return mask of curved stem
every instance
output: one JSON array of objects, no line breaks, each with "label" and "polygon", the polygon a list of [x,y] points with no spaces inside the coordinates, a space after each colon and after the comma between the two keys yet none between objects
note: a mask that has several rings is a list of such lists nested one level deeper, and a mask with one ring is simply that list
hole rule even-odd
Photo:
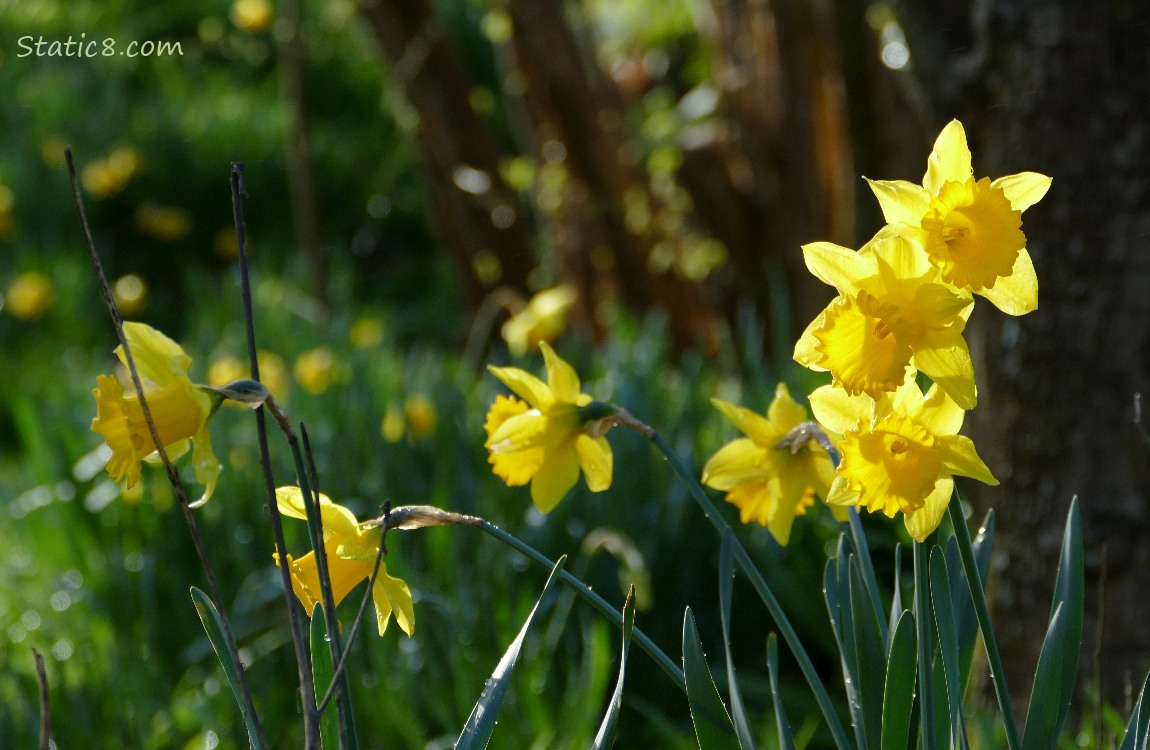
[{"label": "curved stem", "polygon": [[[845,750],[851,747],[850,741],[820,677],[781,607],[743,546],[737,539],[733,539],[735,558],[756,590],[799,664],[833,736],[837,747]],[[704,513],[720,533],[730,526],[717,510],[698,482],[679,457],[660,435],[651,428],[644,425],[647,429],[639,431],[650,439],[669,461],[674,471],[684,483]],[[631,427],[626,421],[616,423]]]},{"label": "curved stem", "polygon": [[992,625],[984,587],[974,556],[974,552],[967,525],[957,498],[952,498],[948,508],[969,590],[972,597],[978,622],[1006,731],[1009,750],[1015,750],[1021,746],[1018,730],[1001,658]]},{"label": "curved stem", "polygon": [[[559,570],[560,580],[603,615],[608,620],[619,627],[623,627],[623,616],[601,597],[595,593],[580,580],[565,570]],[[686,690],[683,672],[670,657],[636,627],[633,632],[633,639],[656,663],[681,690]],[[554,562],[524,542],[486,520],[478,519],[479,523],[474,525],[548,570],[554,568]]]}]

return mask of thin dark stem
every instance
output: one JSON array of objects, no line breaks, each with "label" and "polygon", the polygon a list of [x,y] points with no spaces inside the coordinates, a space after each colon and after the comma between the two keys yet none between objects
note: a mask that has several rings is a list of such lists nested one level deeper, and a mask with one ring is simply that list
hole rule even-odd
[{"label": "thin dark stem", "polygon": [[230,622],[223,606],[219,587],[183,485],[162,443],[146,397],[137,366],[123,328],[123,319],[112,295],[92,237],[83,204],[72,153],[70,147],[64,150],[74,200],[85,243],[105,302],[117,333],[144,418],[155,446],[175,493],[206,578],[213,603],[217,608],[230,657],[236,665],[237,682],[242,696],[241,709],[257,733],[257,738],[263,748],[268,746],[246,678],[246,674]]},{"label": "thin dark stem", "polygon": [[369,577],[367,590],[362,599],[357,614],[349,631],[346,644],[333,672],[332,679],[323,697],[319,702],[319,711],[323,712],[334,694],[337,681],[341,679],[353,644],[357,636],[366,611],[368,602],[372,600],[374,588],[383,557],[387,554],[386,541],[386,533],[390,527],[391,506],[389,500],[382,508],[381,537],[371,576]]},{"label": "thin dark stem", "polygon": [[[265,411],[263,405],[255,411],[261,465],[276,550],[278,556],[281,581],[284,592],[297,667],[304,718],[305,750],[311,750],[319,746],[319,724],[314,702],[314,692],[311,668],[302,634],[301,624],[295,601],[281,516],[275,496],[276,483],[272,472]],[[246,226],[241,198],[246,194],[243,179],[243,165],[232,163],[230,179],[234,221],[239,252],[239,267],[241,279],[241,292],[251,375],[253,380],[259,381],[259,369],[255,336],[249,265],[246,247]],[[279,422],[280,411],[270,396],[266,401]]]},{"label": "thin dark stem", "polygon": [[50,737],[51,732],[49,688],[43,655],[33,647],[33,652],[39,685],[40,719],[39,750],[49,750],[51,743]]}]

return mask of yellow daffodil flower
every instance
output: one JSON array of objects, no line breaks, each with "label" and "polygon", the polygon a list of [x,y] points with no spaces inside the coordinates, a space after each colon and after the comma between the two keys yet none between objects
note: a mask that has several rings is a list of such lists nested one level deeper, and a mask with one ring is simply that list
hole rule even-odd
[{"label": "yellow daffodil flower", "polygon": [[817,278],[836,287],[840,295],[809,325],[795,347],[794,360],[816,371],[830,371],[835,383],[851,395],[866,393],[877,400],[884,392],[894,391],[905,379],[906,371],[912,366],[930,376],[959,406],[970,410],[978,402],[973,365],[963,332],[974,299],[945,285],[920,248],[904,237],[879,235],[858,252],[824,241],[803,246],[807,266]]},{"label": "yellow daffodil flower", "polygon": [[[370,579],[381,542],[382,529],[357,522],[355,515],[348,509],[333,502],[320,492],[319,497],[324,536],[324,546],[334,602],[337,606],[360,582]],[[403,580],[389,575],[382,560],[372,591],[378,631],[382,637],[393,614],[401,629],[410,636],[414,633],[414,614],[412,597],[408,586]],[[287,556],[294,591],[310,616],[316,604],[323,604],[314,550],[299,559]],[[277,506],[283,515],[307,521],[302,494],[298,486],[276,488]]]},{"label": "yellow daffodil flower", "polygon": [[27,321],[36,321],[43,317],[51,307],[54,297],[53,286],[49,277],[42,273],[32,271],[19,274],[10,284],[5,297],[0,297],[0,306],[5,307],[12,316]]},{"label": "yellow daffodil flower", "polygon": [[575,288],[567,283],[540,292],[533,296],[524,308],[508,319],[501,329],[501,333],[513,356],[522,356],[543,341],[552,342],[565,330],[567,323],[567,314],[578,298]]},{"label": "yellow daffodil flower", "polygon": [[889,224],[912,235],[922,244],[932,263],[941,270],[943,281],[984,296],[1006,314],[1020,315],[1037,309],[1038,285],[1034,267],[1026,248],[1021,213],[1044,197],[1052,178],[1029,171],[995,179],[974,179],[971,154],[962,124],[954,119],[942,130],[934,145],[921,187],[905,181],[868,181]]},{"label": "yellow daffodil flower", "polygon": [[611,425],[609,418],[614,412],[610,406],[593,402],[589,395],[580,393],[580,381],[575,371],[544,342],[540,342],[548,375],[547,384],[521,369],[506,367],[488,367],[519,398],[499,396],[488,411],[485,428],[488,437],[485,443],[494,472],[510,486],[521,486],[530,482],[533,502],[542,513],[550,512],[576,483],[582,470],[592,493],[609,489],[612,480],[613,456],[610,446],[603,435]]},{"label": "yellow daffodil flower", "polygon": [[938,526],[954,491],[953,475],[969,476],[992,486],[999,484],[968,438],[958,434],[965,412],[935,384],[924,396],[911,373],[896,392],[873,399],[864,395],[852,396],[839,388],[824,385],[809,396],[816,419],[830,430],[844,435],[838,446],[840,463],[826,502],[832,505],[859,505],[892,517],[901,510],[908,533],[921,542]]},{"label": "yellow daffodil flower", "polygon": [[[702,483],[727,493],[726,500],[740,509],[740,518],[743,523],[757,522],[766,527],[781,545],[787,545],[795,516],[805,514],[807,507],[813,505],[815,493],[825,499],[835,476],[834,464],[825,449],[811,441],[795,451],[779,444],[790,431],[808,420],[806,410],[792,399],[784,383],[779,383],[765,418],[750,410],[716,399],[711,402],[747,436],[728,443],[713,455],[703,469]],[[833,508],[837,517],[845,520],[846,508]]]},{"label": "yellow daffodil flower", "polygon": [[[197,507],[207,502],[214,490],[221,467],[212,450],[207,425],[221,399],[191,382],[188,373],[192,360],[177,343],[155,329],[139,322],[125,322],[124,332],[145,387],[145,396],[161,442],[170,459],[176,459],[188,450],[189,440],[194,447],[193,462],[197,481],[206,486],[203,496],[191,505]],[[138,397],[134,395],[125,396],[122,386],[114,377],[100,375],[93,393],[97,403],[97,415],[90,428],[103,437],[113,452],[106,469],[115,482],[125,481],[129,490],[139,481],[141,474],[140,461],[156,452],[156,448]],[[128,366],[122,345],[115,350],[120,361]]]}]

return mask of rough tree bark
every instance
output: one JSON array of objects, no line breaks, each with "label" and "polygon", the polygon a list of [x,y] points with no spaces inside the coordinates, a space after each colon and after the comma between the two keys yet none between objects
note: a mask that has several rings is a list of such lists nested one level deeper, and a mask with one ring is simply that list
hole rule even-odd
[{"label": "rough tree bark", "polygon": [[1024,227],[1040,281],[1039,311],[1022,318],[1008,318],[985,306],[973,316],[969,337],[979,375],[980,401],[970,420],[971,433],[1003,486],[973,491],[976,508],[994,507],[998,516],[998,550],[991,585],[1009,681],[1020,699],[1028,695],[1049,609],[1061,531],[1071,496],[1080,497],[1084,526],[1088,588],[1080,684],[1100,681],[1105,698],[1122,705],[1129,682],[1139,683],[1150,664],[1150,598],[1145,593],[1150,581],[1150,453],[1131,423],[1134,393],[1150,394],[1150,4],[1115,2],[1082,4],[1069,0],[1020,0],[1012,2],[905,3],[901,14],[933,133],[953,116],[965,123],[978,175],[998,176],[1031,169],[1054,177],[1050,194],[1024,215]]}]

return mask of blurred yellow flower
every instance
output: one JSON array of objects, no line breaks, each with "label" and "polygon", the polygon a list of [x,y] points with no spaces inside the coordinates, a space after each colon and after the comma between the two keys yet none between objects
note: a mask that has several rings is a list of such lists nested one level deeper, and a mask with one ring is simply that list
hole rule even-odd
[{"label": "blurred yellow flower", "polygon": [[794,358],[798,363],[817,371],[830,371],[836,384],[854,396],[864,392],[874,398],[897,388],[905,379],[905,373],[912,365],[932,378],[964,409],[972,409],[978,401],[973,366],[963,331],[974,300],[965,292],[957,293],[942,283],[938,272],[912,241],[899,236],[879,235],[858,252],[823,241],[803,246],[807,268],[819,279],[836,287],[840,294],[806,329],[795,347]]},{"label": "blurred yellow flower", "polygon": [[418,439],[426,437],[434,433],[437,425],[437,410],[432,402],[424,396],[415,394],[408,397],[404,403],[404,412],[413,437]]},{"label": "blurred yellow flower", "polygon": [[0,183],[0,237],[6,236],[11,230],[14,223],[11,216],[11,210],[15,202],[13,192],[6,186]]},{"label": "blurred yellow flower", "polygon": [[[703,469],[702,483],[727,493],[727,501],[740,508],[740,520],[744,523],[756,522],[766,527],[781,545],[787,545],[795,516],[805,514],[806,508],[812,505],[816,494],[825,500],[835,476],[834,464],[826,450],[811,440],[796,451],[779,444],[790,431],[808,420],[806,410],[792,399],[784,383],[779,383],[765,418],[754,412],[717,399],[711,402],[747,436],[728,443],[712,456]],[[845,509],[831,506],[837,518],[845,519]]]},{"label": "blurred yellow flower", "polygon": [[362,316],[353,322],[349,330],[349,338],[353,346],[357,349],[369,349],[378,346],[383,340],[384,329],[382,320],[375,316]]},{"label": "blurred yellow flower", "polygon": [[381,423],[381,435],[388,443],[397,443],[402,439],[405,433],[406,425],[406,421],[403,409],[399,406],[394,404],[389,406]]},{"label": "blurred yellow flower", "polygon": [[[321,493],[319,497],[325,549],[334,602],[336,606],[361,582],[370,579],[381,541],[381,528],[358,523],[354,514],[346,508],[335,503]],[[382,637],[393,614],[401,629],[410,636],[414,633],[414,611],[411,593],[405,582],[388,574],[386,564],[381,560],[372,594],[375,605],[378,632]],[[309,616],[317,604],[323,604],[314,550],[300,558],[288,557],[293,589]],[[277,487],[276,494],[278,508],[283,515],[302,520],[307,520],[302,494],[299,487]]]},{"label": "blurred yellow flower", "polygon": [[32,321],[40,319],[51,307],[53,300],[53,289],[51,281],[46,275],[38,272],[25,272],[16,276],[8,288],[3,303],[10,315],[23,320]]},{"label": "blurred yellow flower", "polygon": [[837,445],[841,458],[835,479],[825,500],[828,504],[859,505],[892,517],[901,510],[908,533],[921,542],[938,526],[954,491],[953,475],[969,476],[990,485],[999,484],[968,438],[958,434],[965,412],[935,384],[924,397],[912,372],[894,394],[883,394],[876,400],[864,395],[852,396],[836,386],[823,386],[810,395],[811,406],[818,421],[844,438]]},{"label": "blurred yellow flower", "polygon": [[[217,256],[224,260],[232,261],[237,259],[239,254],[238,242],[235,234],[235,230],[231,228],[225,228],[219,230],[216,234],[213,243],[213,248]],[[247,243],[250,247],[250,233],[247,238]]]},{"label": "blurred yellow flower", "polygon": [[147,307],[149,300],[148,288],[144,280],[136,274],[126,274],[115,281],[112,288],[113,296],[122,315],[129,318],[138,316]]},{"label": "blurred yellow flower", "polygon": [[141,171],[142,161],[138,151],[131,147],[121,147],[116,149],[106,158],[88,165],[82,170],[81,181],[84,187],[89,193],[98,198],[108,197],[123,190],[130,180]]},{"label": "blurred yellow flower", "polygon": [[[261,350],[256,353],[260,372],[260,381],[269,392],[279,400],[286,396],[286,375],[283,361],[277,354]],[[237,380],[250,378],[250,371],[247,360],[228,354],[216,358],[211,362],[208,372],[208,385],[219,386]]]},{"label": "blurred yellow flower", "polygon": [[165,242],[173,242],[183,238],[188,234],[191,228],[191,217],[188,211],[181,208],[161,205],[149,202],[145,202],[138,207],[135,213],[135,225],[140,232]]},{"label": "blurred yellow flower", "polygon": [[45,137],[41,142],[40,147],[40,153],[41,159],[45,165],[51,168],[56,168],[63,167],[66,163],[64,152],[68,144],[67,140],[57,135]]},{"label": "blurred yellow flower", "polygon": [[270,0],[236,0],[233,4],[231,11],[231,16],[235,25],[242,30],[251,33],[257,33],[264,30],[271,22],[273,14],[273,8]]},{"label": "blurred yellow flower", "polygon": [[335,360],[331,350],[326,347],[318,347],[302,353],[295,361],[294,370],[295,379],[305,390],[314,395],[319,395],[326,391],[331,385]]},{"label": "blurred yellow flower", "polygon": [[593,401],[589,395],[580,393],[580,381],[574,370],[554,352],[546,342],[540,342],[548,375],[547,384],[521,369],[506,367],[489,367],[490,371],[520,398],[498,396],[488,412],[485,427],[488,438],[485,444],[494,472],[510,486],[521,486],[530,482],[533,502],[542,513],[550,512],[576,483],[582,470],[592,493],[610,488],[613,470],[613,454],[604,434],[612,425],[613,407]]},{"label": "blurred yellow flower", "polygon": [[905,181],[868,181],[880,204],[887,222],[920,242],[945,282],[984,296],[1002,311],[1015,316],[1037,309],[1038,282],[1021,227],[1021,213],[1041,199],[1050,187],[1051,177],[1029,171],[995,179],[973,177],[972,158],[962,124],[955,119],[945,126],[935,142],[921,187]]},{"label": "blurred yellow flower", "polygon": [[524,308],[506,321],[501,330],[502,335],[513,355],[518,357],[537,347],[541,341],[553,342],[567,327],[567,315],[577,299],[576,289],[567,283],[540,292],[533,296]]},{"label": "blurred yellow flower", "polygon": [[[163,334],[142,323],[126,322],[124,331],[142,379],[149,381],[145,396],[161,442],[170,459],[175,460],[194,445],[193,462],[197,481],[206,486],[203,496],[191,505],[197,507],[207,502],[214,490],[221,467],[212,450],[207,425],[220,400],[193,383],[187,374],[192,361],[179,345]],[[156,448],[138,397],[134,395],[125,396],[122,386],[114,377],[100,375],[93,393],[97,403],[97,417],[92,421],[91,430],[103,436],[113,452],[106,469],[115,482],[125,481],[129,490],[139,481],[141,474],[140,462],[155,452]],[[121,345],[115,349],[118,359],[127,366],[126,356]]]}]

